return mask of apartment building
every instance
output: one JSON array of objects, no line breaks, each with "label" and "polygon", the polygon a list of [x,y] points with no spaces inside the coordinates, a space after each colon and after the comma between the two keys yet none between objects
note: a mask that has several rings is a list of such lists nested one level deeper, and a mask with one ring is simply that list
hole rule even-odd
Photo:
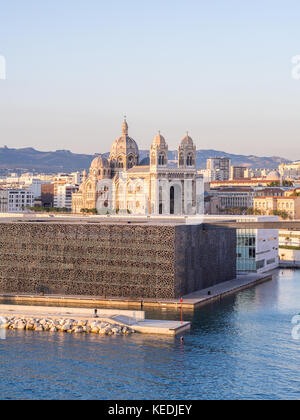
[{"label": "apartment building", "polygon": [[211,171],[211,178],[215,180],[225,181],[230,179],[230,171],[231,161],[229,158],[221,157],[213,157],[215,158],[211,158],[207,159],[207,170]]},{"label": "apartment building", "polygon": [[300,178],[300,161],[296,161],[288,164],[283,164],[279,165],[279,173],[280,173],[282,177],[287,178],[293,179],[294,178]]},{"label": "apartment building", "polygon": [[27,209],[34,206],[34,195],[31,191],[24,189],[8,189],[0,191],[0,206],[1,212],[16,213],[23,212]]},{"label": "apartment building", "polygon": [[231,166],[230,169],[230,180],[241,179],[245,178],[245,173],[246,175],[247,168],[242,166]]},{"label": "apartment building", "polygon": [[262,214],[270,215],[277,211],[286,213],[290,219],[300,219],[300,197],[296,196],[297,197],[291,196],[276,197],[258,197],[254,198],[254,209],[262,212]]},{"label": "apartment building", "polygon": [[65,208],[71,211],[72,209],[72,194],[77,192],[79,188],[78,185],[69,184],[65,184],[61,185],[57,184],[55,189],[54,200],[54,207],[57,208]]}]

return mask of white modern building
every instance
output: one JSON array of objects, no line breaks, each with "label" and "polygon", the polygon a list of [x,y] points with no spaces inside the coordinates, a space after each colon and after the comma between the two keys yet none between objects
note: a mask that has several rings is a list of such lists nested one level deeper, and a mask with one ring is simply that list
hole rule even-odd
[{"label": "white modern building", "polygon": [[295,161],[295,162],[287,164],[283,164],[279,165],[279,171],[280,175],[284,178],[291,178],[289,179],[296,178],[300,178],[300,161]]},{"label": "white modern building", "polygon": [[7,189],[0,191],[0,208],[1,212],[16,213],[24,212],[27,209],[34,206],[34,197],[33,193],[29,190],[23,189]]},{"label": "white modern building", "polygon": [[54,207],[57,208],[66,208],[71,211],[72,209],[72,195],[78,191],[78,186],[71,184],[65,184],[63,185],[57,185],[56,192],[54,196]]},{"label": "white modern building", "polygon": [[[278,247],[279,249],[278,230],[276,229],[254,229],[249,224],[249,228],[237,229],[237,271],[240,273],[254,272],[259,273],[272,270],[278,267],[279,263]],[[233,216],[205,216],[204,222],[208,223],[214,221],[234,221],[246,223],[257,222],[266,222],[277,221],[280,219],[276,216]]]},{"label": "white modern building", "polygon": [[224,181],[229,180],[230,176],[231,159],[224,157],[213,157],[215,158],[211,158],[207,159],[207,170],[211,171],[211,178],[216,178],[211,180],[213,181],[217,181],[215,180]]},{"label": "white modern building", "polygon": [[[237,229],[237,271],[240,272],[259,272],[258,273],[272,270],[278,267],[279,263],[279,257],[278,250],[279,246],[278,231],[277,229],[254,229],[251,228],[247,229]],[[246,218],[243,217],[237,220],[241,222],[264,222],[277,221],[279,220],[277,216],[250,216]]]}]

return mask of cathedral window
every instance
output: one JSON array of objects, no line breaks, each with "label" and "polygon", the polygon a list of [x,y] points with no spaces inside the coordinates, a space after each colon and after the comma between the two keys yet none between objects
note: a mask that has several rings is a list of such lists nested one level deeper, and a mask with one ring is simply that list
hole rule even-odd
[{"label": "cathedral window", "polygon": [[188,154],[187,159],[187,166],[193,166],[193,158],[192,154]]},{"label": "cathedral window", "polygon": [[124,166],[122,159],[123,158],[119,158],[118,161],[117,167],[119,168],[123,168]]},{"label": "cathedral window", "polygon": [[133,156],[129,156],[128,161],[128,169],[132,168],[134,165],[134,158]]},{"label": "cathedral window", "polygon": [[184,156],[181,152],[179,159],[179,164],[180,166],[184,166]]},{"label": "cathedral window", "polygon": [[163,213],[163,202],[162,204],[163,192],[161,185],[159,188],[159,214],[162,215]]},{"label": "cathedral window", "polygon": [[160,154],[159,157],[158,163],[160,167],[161,166],[165,165],[165,156],[164,154]]}]

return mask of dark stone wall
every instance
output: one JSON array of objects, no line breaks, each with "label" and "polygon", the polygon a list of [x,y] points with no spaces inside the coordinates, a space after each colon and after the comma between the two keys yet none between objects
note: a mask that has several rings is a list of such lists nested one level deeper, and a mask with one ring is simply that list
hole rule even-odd
[{"label": "dark stone wall", "polygon": [[175,241],[175,258],[177,262],[176,266],[175,295],[181,296],[192,292],[210,287],[222,282],[230,280],[236,277],[236,230],[224,227],[219,227],[212,225],[189,225],[185,226],[178,226],[176,230]]},{"label": "dark stone wall", "polygon": [[133,297],[170,298],[179,297],[183,294],[235,277],[234,265],[236,258],[236,251],[232,256],[233,235],[228,233],[231,229],[222,228],[209,229],[206,234],[201,226],[197,226],[100,224],[28,223],[16,223],[0,223],[0,293],[36,293],[116,297]]}]

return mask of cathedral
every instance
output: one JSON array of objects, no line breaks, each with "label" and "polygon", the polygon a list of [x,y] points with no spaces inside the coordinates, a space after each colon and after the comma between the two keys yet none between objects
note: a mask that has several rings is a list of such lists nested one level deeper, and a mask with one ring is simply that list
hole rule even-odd
[{"label": "cathedral", "polygon": [[88,174],[84,170],[82,183],[78,192],[72,195],[72,213],[79,213],[87,209],[96,209],[98,214],[166,215],[190,215],[203,214],[204,194],[203,177],[196,172],[196,148],[191,137],[187,134],[182,140],[178,149],[178,160],[177,167],[169,166],[168,157],[168,146],[165,139],[160,133],[155,137],[150,149],[150,158],[140,162],[138,144],[128,134],[128,125],[125,118],[122,128],[122,135],[112,145],[108,160],[100,155],[93,160]]}]

